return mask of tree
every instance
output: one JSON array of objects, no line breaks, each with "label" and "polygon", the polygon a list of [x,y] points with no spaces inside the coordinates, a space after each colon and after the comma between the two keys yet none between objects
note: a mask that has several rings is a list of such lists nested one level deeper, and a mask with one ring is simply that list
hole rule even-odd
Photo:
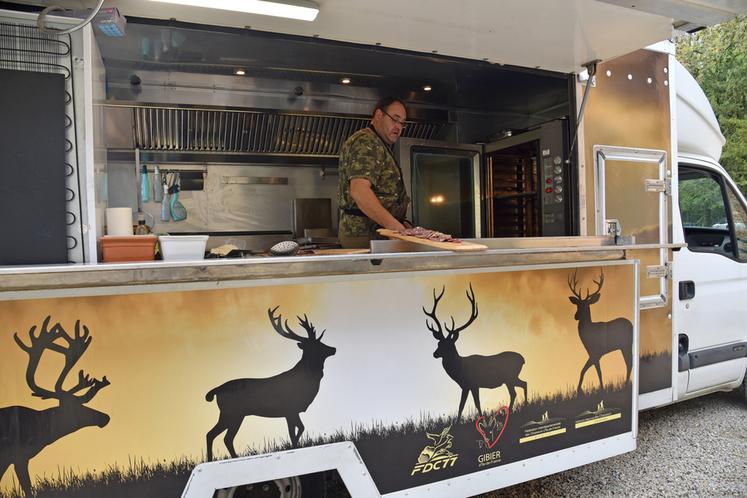
[{"label": "tree", "polygon": [[683,64],[699,83],[712,105],[726,140],[720,162],[736,182],[743,193],[747,191],[747,16],[742,16],[725,23],[708,28],[691,35],[683,35],[677,39],[677,59]]}]

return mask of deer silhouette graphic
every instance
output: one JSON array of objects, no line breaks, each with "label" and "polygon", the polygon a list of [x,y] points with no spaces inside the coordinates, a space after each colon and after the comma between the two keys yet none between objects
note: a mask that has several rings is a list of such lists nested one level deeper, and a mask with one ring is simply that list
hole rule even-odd
[{"label": "deer silhouette graphic", "polygon": [[591,294],[587,287],[586,297],[582,298],[580,293],[577,289],[578,284],[576,270],[573,275],[568,277],[568,285],[573,295],[568,298],[577,308],[574,318],[578,321],[578,332],[582,343],[588,354],[588,358],[580,373],[577,391],[581,395],[584,375],[593,364],[597,372],[601,389],[603,384],[600,362],[601,358],[607,354],[618,350],[622,353],[626,366],[627,372],[626,383],[630,380],[632,364],[632,353],[633,327],[630,321],[624,318],[618,318],[605,322],[592,322],[590,310],[590,306],[599,301],[604,281],[604,275],[601,271],[599,281],[593,280],[597,287],[596,291]]},{"label": "deer silhouette graphic", "polygon": [[471,306],[470,317],[465,324],[457,328],[453,317],[451,317],[451,327],[444,321],[443,326],[447,332],[446,336],[436,315],[437,306],[445,292],[445,285],[439,295],[433,290],[434,304],[430,312],[423,307],[426,317],[426,325],[438,342],[437,348],[432,355],[436,358],[442,358],[442,365],[447,374],[459,385],[462,390],[457,420],[460,419],[469,393],[472,393],[472,397],[477,410],[481,415],[479,388],[495,388],[505,384],[510,396],[509,410],[512,410],[516,395],[516,386],[521,387],[524,391],[524,399],[527,400],[527,383],[518,378],[525,362],[523,356],[518,353],[509,351],[489,356],[478,355],[460,356],[455,345],[460,333],[475,321],[478,315],[478,309],[471,283],[466,294]]},{"label": "deer silhouette graphic", "polygon": [[208,403],[216,397],[220,413],[217,423],[206,435],[208,461],[213,459],[212,443],[219,434],[226,430],[224,438],[225,445],[232,457],[236,459],[237,455],[234,446],[234,440],[245,417],[252,415],[271,418],[286,418],[291,445],[296,448],[305,428],[300,418],[300,413],[305,412],[317,395],[322,377],[325,360],[336,353],[336,349],[321,342],[325,329],[317,338],[315,329],[306,316],[297,317],[302,328],[306,331],[307,337],[300,336],[291,330],[286,319],[284,328],[281,315],[275,316],[278,307],[268,310],[268,315],[274,329],[282,337],[296,341],[298,346],[302,351],[302,358],[291,369],[272,377],[256,379],[252,378],[231,380],[211,390],[206,396]]},{"label": "deer silhouette graphic", "polygon": [[[26,497],[33,494],[28,468],[29,461],[46,447],[65,436],[85,427],[97,426],[103,429],[111,418],[106,414],[85,406],[102,389],[110,384],[105,375],[101,381],[79,371],[77,384],[65,390],[63,386],[68,374],[90,346],[92,339],[85,325],[81,333],[80,320],[76,321],[74,338],[68,335],[59,322],[49,329],[50,315],[44,320],[38,335],[34,334],[37,326],[32,326],[29,332],[30,345],[26,345],[15,333],[14,338],[19,347],[29,355],[25,379],[34,397],[57,400],[59,406],[43,410],[37,410],[21,406],[0,408],[0,478],[12,463],[20,485]],[[42,388],[35,382],[36,371],[45,350],[64,355],[64,365],[58,377],[53,390]]]}]

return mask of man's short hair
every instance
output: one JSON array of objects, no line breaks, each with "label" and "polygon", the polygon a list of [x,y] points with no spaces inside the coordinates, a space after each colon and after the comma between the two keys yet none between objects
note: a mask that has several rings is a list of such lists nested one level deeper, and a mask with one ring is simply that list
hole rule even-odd
[{"label": "man's short hair", "polygon": [[374,113],[378,110],[386,111],[390,105],[396,102],[400,104],[405,108],[405,112],[407,112],[407,107],[403,100],[399,98],[392,96],[387,96],[380,99],[376,104],[374,110],[373,108],[372,117],[376,114]]}]

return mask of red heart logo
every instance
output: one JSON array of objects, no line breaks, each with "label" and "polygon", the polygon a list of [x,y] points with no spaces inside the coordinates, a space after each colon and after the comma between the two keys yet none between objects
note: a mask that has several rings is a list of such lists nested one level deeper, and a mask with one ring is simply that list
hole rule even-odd
[{"label": "red heart logo", "polygon": [[475,426],[478,432],[482,437],[486,444],[488,449],[492,449],[497,443],[504,432],[508,423],[509,417],[509,408],[505,406],[502,406],[492,415],[488,417],[480,416],[476,421]]}]

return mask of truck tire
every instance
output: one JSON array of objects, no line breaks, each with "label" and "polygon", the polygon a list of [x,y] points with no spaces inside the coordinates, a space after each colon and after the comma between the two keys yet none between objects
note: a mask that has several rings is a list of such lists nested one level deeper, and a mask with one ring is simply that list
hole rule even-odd
[{"label": "truck tire", "polygon": [[347,498],[351,497],[337,471],[326,471],[262,482],[252,483],[216,491],[214,498]]},{"label": "truck tire", "polygon": [[746,369],[742,384],[741,389],[742,396],[744,401],[747,403],[747,371]]},{"label": "truck tire", "polygon": [[217,490],[215,494],[215,498],[299,498],[301,496],[301,483],[298,477],[286,478],[263,482],[253,483],[235,487]]}]

